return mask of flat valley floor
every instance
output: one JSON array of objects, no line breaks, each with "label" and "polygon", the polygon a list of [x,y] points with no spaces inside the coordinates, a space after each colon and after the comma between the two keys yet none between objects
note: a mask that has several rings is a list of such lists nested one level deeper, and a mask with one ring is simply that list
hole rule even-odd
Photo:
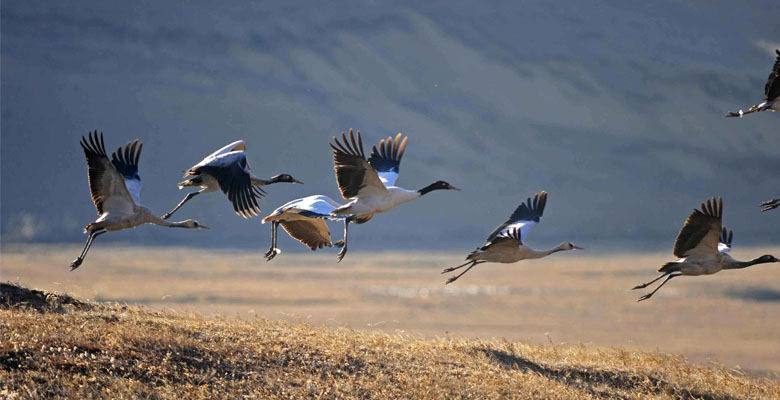
[{"label": "flat valley floor", "polygon": [[[703,277],[683,277],[672,280],[649,301],[635,302],[647,289],[633,291],[629,288],[658,276],[654,271],[671,257],[665,253],[591,254],[587,251],[559,253],[542,260],[532,260],[511,265],[479,264],[455,283],[445,286],[441,269],[462,263],[462,254],[411,252],[362,253],[352,250],[342,263],[335,263],[335,250],[280,255],[266,263],[260,251],[207,250],[175,247],[140,247],[98,242],[80,268],[71,272],[67,266],[82,249],[77,245],[3,245],[0,261],[0,280],[96,300],[141,305],[151,308],[246,319],[259,316],[367,330],[435,337],[496,338],[530,343],[598,347],[618,347],[680,354],[699,364],[719,363],[751,375],[778,379],[780,372],[780,264],[769,264]],[[780,248],[740,248],[731,254],[741,260],[769,253],[779,255]]]}]

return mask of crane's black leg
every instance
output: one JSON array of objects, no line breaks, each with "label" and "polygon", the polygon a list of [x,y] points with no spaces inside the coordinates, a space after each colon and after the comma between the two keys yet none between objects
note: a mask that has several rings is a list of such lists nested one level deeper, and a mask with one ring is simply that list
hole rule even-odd
[{"label": "crane's black leg", "polygon": [[442,271],[442,274],[450,272],[456,270],[465,266],[473,262],[473,260],[470,260],[458,266],[454,267],[447,268]]},{"label": "crane's black leg", "polygon": [[639,298],[638,302],[648,299],[651,297],[663,286],[671,279],[675,277],[681,276],[684,274],[669,274],[665,280],[654,290],[650,293],[643,296]]},{"label": "crane's black leg", "polygon": [[470,266],[465,270],[459,274],[455,276],[450,278],[446,281],[445,285],[453,282],[469,271],[472,268],[476,265],[479,264],[486,262],[487,261],[472,261]]},{"label": "crane's black leg", "polygon": [[280,250],[276,248],[277,242],[277,234],[279,222],[273,220],[271,224],[272,228],[272,235],[271,246],[269,250],[265,255],[266,260],[268,261],[272,260],[275,256],[281,252]]},{"label": "crane's black leg", "polygon": [[348,234],[348,227],[352,219],[351,215],[345,219],[344,231],[343,246],[337,255],[338,261],[339,262],[343,259],[347,252]]},{"label": "crane's black leg", "polygon": [[180,208],[188,201],[195,196],[201,193],[202,192],[193,192],[188,194],[184,197],[184,198],[174,209],[167,213],[162,216],[162,219],[168,219]]},{"label": "crane's black leg", "polygon": [[649,282],[642,284],[636,286],[631,289],[633,290],[645,288],[655,282],[661,279],[662,278],[666,277],[669,273],[665,273]]},{"label": "crane's black leg", "polygon": [[767,211],[780,207],[780,198],[779,198],[771,200],[767,201],[766,201],[760,204],[761,208],[761,211]]},{"label": "crane's black leg", "polygon": [[71,271],[74,270],[80,266],[87,253],[90,248],[95,237],[107,232],[107,231],[101,228],[90,232],[81,254],[78,258],[71,262],[69,266],[71,269]]}]

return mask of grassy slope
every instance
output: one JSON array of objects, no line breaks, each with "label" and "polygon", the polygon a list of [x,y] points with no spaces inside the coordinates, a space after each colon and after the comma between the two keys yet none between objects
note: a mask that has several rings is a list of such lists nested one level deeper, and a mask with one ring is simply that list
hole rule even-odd
[{"label": "grassy slope", "polygon": [[179,398],[253,397],[272,398],[588,398],[696,398],[715,399],[750,398],[780,398],[780,383],[764,379],[757,380],[722,368],[697,367],[676,356],[620,350],[593,350],[583,347],[528,346],[520,343],[474,340],[420,340],[413,337],[328,328],[263,319],[245,320],[206,318],[197,315],[147,311],[140,308],[84,302],[69,297],[2,284],[0,302],[0,397],[134,398],[139,397]]}]

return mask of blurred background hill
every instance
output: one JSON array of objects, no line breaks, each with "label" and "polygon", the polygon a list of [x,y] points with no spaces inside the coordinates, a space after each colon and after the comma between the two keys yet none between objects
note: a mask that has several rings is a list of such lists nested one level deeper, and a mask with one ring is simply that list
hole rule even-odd
[{"label": "blurred background hill", "polygon": [[[548,247],[567,239],[591,249],[668,249],[687,214],[709,195],[725,196],[725,225],[735,230],[735,246],[776,244],[780,236],[780,213],[760,214],[757,203],[780,195],[780,115],[765,113],[727,120],[722,114],[758,103],[780,41],[780,6],[778,2],[663,1],[638,4],[619,2],[502,2],[490,5],[461,1],[290,4],[286,2],[58,2],[28,1],[2,3],[2,117],[0,214],[3,242],[81,242],[81,229],[96,217],[88,193],[85,162],[77,140],[93,128],[104,132],[109,150],[137,137],[145,143],[140,169],[144,184],[142,203],[161,214],[171,209],[185,194],[174,186],[184,170],[220,146],[244,138],[251,168],[261,178],[287,171],[306,185],[277,184],[262,202],[264,214],[292,198],[321,193],[339,200],[328,143],[335,134],[350,128],[362,130],[366,146],[399,131],[410,136],[398,183],[406,188],[419,188],[441,178],[465,190],[461,192],[435,192],[353,230],[352,249],[472,249],[525,198],[543,189],[551,193],[545,220],[531,240],[534,247]],[[175,216],[198,219],[213,230],[193,232],[142,227],[109,235],[99,240],[159,244],[265,248],[270,235],[259,219],[241,220],[222,194],[197,197]],[[309,251],[283,238],[282,248]]]}]

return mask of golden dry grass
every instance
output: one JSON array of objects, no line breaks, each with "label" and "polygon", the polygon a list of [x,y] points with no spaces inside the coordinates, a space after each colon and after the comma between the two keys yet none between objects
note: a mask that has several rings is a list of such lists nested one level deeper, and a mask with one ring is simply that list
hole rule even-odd
[{"label": "golden dry grass", "polygon": [[406,335],[359,331],[260,318],[205,318],[196,314],[152,311],[130,306],[94,303],[4,284],[0,304],[0,397],[7,398],[394,398],[420,399],[457,398],[538,398],[557,399],[586,398],[731,399],[761,399],[780,398],[780,383],[766,379],[757,379],[719,367],[696,367],[677,356],[617,349],[596,350],[581,346],[538,346],[494,340],[427,339]]},{"label": "golden dry grass", "polygon": [[[655,277],[655,269],[670,258],[667,252],[608,254],[592,249],[509,265],[480,265],[454,284],[445,286],[441,268],[459,263],[464,254],[409,252],[363,253],[354,251],[340,264],[335,263],[335,251],[284,253],[268,264],[261,257],[265,249],[240,251],[124,246],[103,242],[97,243],[82,267],[72,272],[66,266],[82,248],[78,246],[3,246],[0,279],[34,287],[73,294],[82,298],[146,306],[152,310],[170,310],[231,317],[262,317],[393,334],[401,333],[430,338],[496,338],[532,344],[585,345],[592,349],[620,347],[625,349],[678,354],[699,365],[722,364],[757,377],[777,377],[780,372],[780,286],[777,279],[780,265],[770,264],[737,271],[725,271],[715,275],[673,280],[650,301],[635,303],[642,291],[630,291],[632,286]],[[731,253],[742,260],[766,253],[780,254],[779,248],[753,249],[739,246]]]}]

